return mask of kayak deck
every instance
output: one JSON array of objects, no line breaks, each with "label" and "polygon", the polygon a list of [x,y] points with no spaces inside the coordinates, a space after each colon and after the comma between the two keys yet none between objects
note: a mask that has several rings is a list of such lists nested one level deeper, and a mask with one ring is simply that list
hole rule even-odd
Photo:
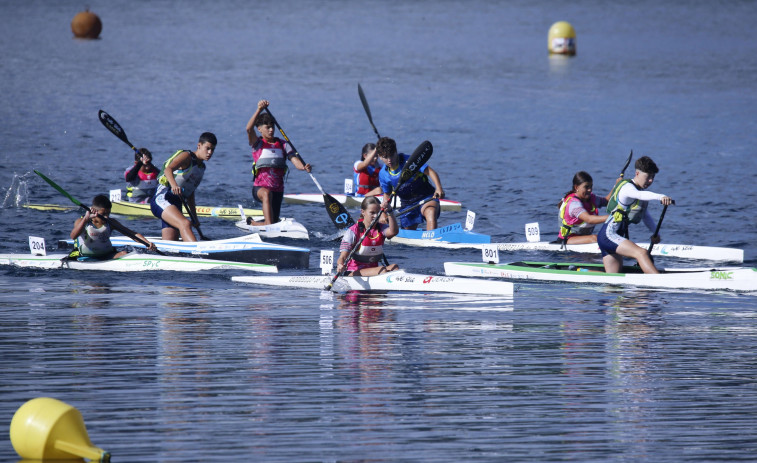
[{"label": "kayak deck", "polygon": [[261,226],[248,225],[245,219],[235,222],[236,227],[249,233],[255,233],[262,237],[267,238],[309,239],[309,234],[306,227],[292,218],[283,218],[278,222],[273,224]]},{"label": "kayak deck", "polygon": [[[445,276],[408,273],[402,270],[398,270],[380,275],[367,277],[341,277],[334,283],[334,289],[339,292],[350,291],[393,291],[436,292],[509,296],[513,295],[513,283],[499,281]],[[256,276],[232,277],[233,281],[253,284],[324,290],[334,277],[327,275],[293,275],[291,276]]]},{"label": "kayak deck", "polygon": [[170,256],[132,252],[118,259],[98,260],[90,259],[81,261],[74,259],[68,259],[68,254],[53,254],[42,256],[27,254],[0,254],[0,265],[10,265],[18,267],[52,269],[97,270],[126,272],[147,271],[183,271],[240,270],[270,273],[278,273],[277,266],[263,264],[235,262],[190,257]]},{"label": "kayak deck", "polygon": [[667,289],[689,289],[747,291],[757,291],[757,269],[742,267],[670,268],[664,268],[660,274],[645,274],[636,266],[625,266],[622,273],[605,273],[602,264],[588,263],[520,262],[505,264],[492,264],[468,262],[445,262],[444,266],[446,275],[502,278],[510,280],[581,283],[645,287]]},{"label": "kayak deck", "polygon": [[[324,200],[323,195],[319,193],[311,194],[284,194],[284,202],[291,204],[323,204]],[[353,208],[359,208],[366,197],[360,196],[341,194],[334,194],[329,196],[331,196],[346,207]],[[462,207],[461,202],[447,199],[440,199],[441,210],[446,211],[460,211]],[[401,207],[401,201],[398,197],[398,208]]]}]

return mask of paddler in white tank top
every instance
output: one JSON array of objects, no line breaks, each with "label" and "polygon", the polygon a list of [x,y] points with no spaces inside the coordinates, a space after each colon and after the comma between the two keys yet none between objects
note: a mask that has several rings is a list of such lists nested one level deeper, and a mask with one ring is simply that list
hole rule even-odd
[{"label": "paddler in white tank top", "polygon": [[77,219],[69,236],[75,240],[79,256],[103,260],[120,258],[128,251],[117,251],[113,246],[110,240],[110,236],[113,228],[123,229],[147,243],[152,251],[156,249],[154,244],[149,242],[143,235],[133,232],[114,219],[109,217],[112,207],[112,203],[106,195],[98,195],[93,200],[91,207],[81,218]]},{"label": "paddler in white tank top", "polygon": [[183,241],[198,241],[191,229],[193,223],[182,215],[182,195],[186,200],[188,206],[196,215],[195,191],[202,179],[206,168],[205,163],[213,156],[217,142],[217,138],[213,133],[205,132],[200,136],[195,153],[188,150],[178,150],[165,162],[159,181],[160,185],[150,202],[152,214],[162,220],[162,239],[176,241],[180,236]]}]

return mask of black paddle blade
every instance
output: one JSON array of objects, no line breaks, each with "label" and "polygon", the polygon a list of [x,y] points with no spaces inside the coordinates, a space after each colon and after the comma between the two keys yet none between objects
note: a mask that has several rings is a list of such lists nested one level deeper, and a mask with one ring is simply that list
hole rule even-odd
[{"label": "black paddle blade", "polygon": [[332,221],[339,229],[343,229],[353,225],[355,222],[343,204],[342,204],[330,195],[324,193],[324,203],[328,214]]},{"label": "black paddle blade", "polygon": [[624,178],[625,172],[631,161],[633,157],[633,151],[631,150],[629,155],[621,172],[620,177],[623,178]]},{"label": "black paddle blade", "polygon": [[360,99],[365,111],[372,128],[374,132],[379,140],[381,138],[374,124],[372,117],[371,111],[368,104],[367,100],[360,84],[358,82],[358,91]]},{"label": "black paddle blade", "polygon": [[428,141],[423,141],[411,155],[401,173],[397,188],[416,174],[420,169],[430,158],[433,152],[433,145]]},{"label": "black paddle blade", "polygon": [[99,110],[98,116],[101,123],[111,132],[115,135],[122,141],[136,151],[136,149],[131,143],[128,139],[124,131],[117,121],[106,112],[102,110]]}]

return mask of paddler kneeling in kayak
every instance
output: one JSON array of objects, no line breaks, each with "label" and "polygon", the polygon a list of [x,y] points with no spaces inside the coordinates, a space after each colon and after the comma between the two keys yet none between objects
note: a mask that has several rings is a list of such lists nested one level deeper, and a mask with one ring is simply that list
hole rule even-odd
[{"label": "paddler kneeling in kayak", "polygon": [[96,195],[90,208],[81,218],[77,219],[69,236],[74,240],[75,249],[68,257],[72,259],[83,258],[102,260],[116,259],[126,255],[128,251],[117,251],[113,246],[110,240],[112,228],[118,229],[137,237],[150,246],[147,248],[152,251],[156,250],[155,244],[148,241],[143,235],[133,232],[115,220],[109,217],[112,207],[112,203],[106,195]]},{"label": "paddler kneeling in kayak", "polygon": [[397,264],[378,266],[383,256],[383,244],[386,239],[390,239],[397,235],[399,230],[395,215],[388,202],[385,203],[385,210],[388,216],[388,224],[379,223],[366,233],[366,227],[373,223],[380,212],[382,206],[376,197],[366,197],[361,203],[361,215],[357,223],[347,229],[340,244],[340,255],[337,261],[337,274],[345,271],[345,261],[350,252],[359,240],[362,240],[360,247],[346,264],[347,275],[354,276],[373,276],[400,269]]}]

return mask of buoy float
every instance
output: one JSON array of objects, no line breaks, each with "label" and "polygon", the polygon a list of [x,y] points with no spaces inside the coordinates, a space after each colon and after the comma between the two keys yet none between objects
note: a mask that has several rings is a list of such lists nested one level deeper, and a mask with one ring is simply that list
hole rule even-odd
[{"label": "buoy float", "polygon": [[87,10],[77,13],[74,17],[71,23],[71,28],[73,33],[76,38],[97,39],[102,29],[102,24],[100,18],[95,14]]},{"label": "buoy float", "polygon": [[51,398],[36,398],[28,401],[17,410],[12,419],[10,426],[10,436],[13,447],[22,458],[33,460],[56,459],[70,459],[79,457],[106,463],[110,461],[110,453],[94,446],[91,442],[87,433],[81,413],[75,408],[61,401]]},{"label": "buoy float", "polygon": [[560,21],[555,23],[550,27],[548,35],[548,47],[550,54],[560,54],[572,56],[576,54],[576,36],[574,28],[570,23],[564,21]]}]

